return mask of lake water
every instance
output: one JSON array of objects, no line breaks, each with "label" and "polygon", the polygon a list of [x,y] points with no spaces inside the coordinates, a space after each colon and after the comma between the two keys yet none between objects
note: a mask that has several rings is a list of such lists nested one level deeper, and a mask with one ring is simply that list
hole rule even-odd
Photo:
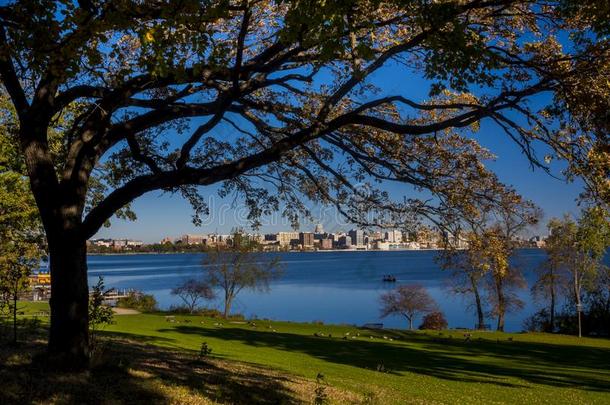
[{"label": "lake water", "polygon": [[[406,328],[405,318],[395,317],[379,318],[379,295],[395,286],[382,281],[383,274],[391,274],[397,277],[397,284],[417,283],[424,285],[436,300],[447,318],[450,327],[474,327],[476,314],[460,298],[450,296],[444,289],[446,274],[435,262],[436,251],[346,251],[342,252],[311,252],[269,253],[269,255],[279,255],[283,269],[283,278],[273,282],[268,293],[242,291],[235,300],[232,311],[252,317],[297,321],[321,321],[332,323],[362,324],[372,322],[382,322],[387,327]],[[104,277],[106,287],[125,288],[134,288],[154,295],[163,309],[179,302],[179,298],[171,295],[170,290],[186,279],[203,276],[205,271],[202,265],[204,254],[143,254],[139,255],[90,255],[88,259],[90,285],[96,282],[99,275]],[[519,250],[514,260],[524,271],[528,286],[520,295],[527,305],[520,312],[508,314],[506,320],[506,331],[520,331],[524,319],[535,311],[536,305],[530,300],[529,287],[533,281],[533,271],[545,258],[544,251],[537,249]],[[210,305],[221,309],[222,302],[218,301]],[[487,319],[487,323],[494,326],[494,319]]]}]

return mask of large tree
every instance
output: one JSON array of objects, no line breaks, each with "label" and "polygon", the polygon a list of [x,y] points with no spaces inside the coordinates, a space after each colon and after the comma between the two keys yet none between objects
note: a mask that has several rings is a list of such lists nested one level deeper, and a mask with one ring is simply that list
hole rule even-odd
[{"label": "large tree", "polygon": [[[50,350],[84,365],[87,351],[87,286],[86,241],[115,214],[130,216],[129,202],[155,189],[182,193],[194,206],[197,215],[207,211],[195,187],[223,183],[222,194],[236,192],[244,197],[255,225],[259,216],[279,208],[295,222],[299,211],[307,211],[302,196],[337,206],[340,213],[356,223],[394,223],[423,215],[433,217],[447,205],[481,197],[478,181],[488,173],[480,161],[489,156],[470,135],[485,118],[520,145],[532,165],[547,167],[535,154],[535,143],[547,144],[550,157],[568,159],[568,174],[585,174],[591,194],[604,195],[607,151],[596,114],[603,113],[608,97],[597,99],[595,110],[578,109],[590,94],[607,94],[607,89],[581,86],[576,98],[564,97],[564,89],[596,80],[598,60],[608,59],[607,26],[594,2],[579,8],[580,2],[504,0],[406,1],[225,0],[85,1],[20,0],[0,7],[0,77],[17,115],[14,131],[47,236],[52,277]],[[411,91],[388,94],[378,90],[378,79],[388,67],[399,69],[406,82],[416,76],[430,85],[427,99],[410,98]],[[430,192],[421,197],[393,202],[385,192],[353,184],[377,179],[398,181]],[[528,99],[549,101],[538,116]],[[364,215],[374,209],[377,219]]]}]

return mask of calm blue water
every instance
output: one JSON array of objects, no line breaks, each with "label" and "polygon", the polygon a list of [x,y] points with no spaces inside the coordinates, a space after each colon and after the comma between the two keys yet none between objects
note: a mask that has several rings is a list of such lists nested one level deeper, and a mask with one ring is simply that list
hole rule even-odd
[{"label": "calm blue water", "polygon": [[[279,255],[284,269],[282,278],[272,283],[270,293],[242,291],[235,300],[233,311],[246,315],[280,320],[307,321],[320,320],[329,323],[361,324],[371,322],[383,322],[386,327],[405,328],[406,324],[402,317],[379,319],[379,295],[393,286],[381,281],[383,274],[394,274],[397,278],[397,284],[417,283],[426,286],[446,316],[450,327],[474,327],[475,313],[466,307],[462,299],[450,296],[444,289],[446,274],[434,261],[436,251],[363,251],[359,252],[269,253],[269,255]],[[205,271],[202,265],[204,254],[145,254],[141,255],[90,255],[88,259],[90,284],[96,283],[98,276],[104,276],[106,287],[125,288],[134,288],[154,295],[163,309],[179,302],[179,298],[172,296],[169,291],[186,279],[203,276]],[[529,285],[533,282],[532,270],[544,260],[545,254],[541,249],[519,250],[514,260],[523,270]],[[524,319],[535,311],[536,305],[530,301],[529,286],[520,294],[527,304],[521,312],[508,314],[505,328],[510,331],[520,331]],[[221,309],[221,301],[211,304]],[[494,321],[488,318],[487,323],[494,325]]]}]

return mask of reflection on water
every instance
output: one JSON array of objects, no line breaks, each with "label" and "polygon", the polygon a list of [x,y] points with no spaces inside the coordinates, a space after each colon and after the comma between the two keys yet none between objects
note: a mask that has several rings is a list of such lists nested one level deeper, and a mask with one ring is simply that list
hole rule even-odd
[{"label": "reflection on water", "polygon": [[[435,251],[370,251],[362,252],[272,253],[268,255],[279,255],[284,270],[283,277],[272,284],[270,293],[243,291],[236,299],[233,310],[249,316],[282,320],[305,321],[319,320],[330,323],[360,324],[370,322],[382,322],[389,327],[406,327],[406,322],[399,317],[379,320],[379,295],[394,285],[381,281],[384,274],[393,274],[397,279],[397,284],[419,283],[427,287],[448,319],[450,327],[472,327],[475,321],[474,312],[459,298],[449,296],[443,289],[445,274],[435,262]],[[170,290],[185,279],[202,276],[205,271],[202,265],[204,254],[147,254],[143,255],[89,256],[89,283],[94,283],[99,275],[104,277],[107,287],[134,288],[155,295],[163,309],[178,303],[178,299],[170,295]],[[544,260],[544,251],[532,249],[519,251],[518,257],[512,259],[524,270],[529,286],[533,280],[532,270]],[[525,318],[535,311],[527,289],[520,294],[527,304],[521,312],[507,315],[506,330],[519,331]],[[490,318],[486,323],[495,324]],[[221,302],[215,302],[215,306],[219,307]]]}]

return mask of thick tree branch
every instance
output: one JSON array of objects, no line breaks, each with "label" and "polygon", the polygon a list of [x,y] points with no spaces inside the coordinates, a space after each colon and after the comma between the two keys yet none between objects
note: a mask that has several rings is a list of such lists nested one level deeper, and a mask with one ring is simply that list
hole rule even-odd
[{"label": "thick tree branch", "polygon": [[19,116],[22,120],[29,107],[29,104],[23,89],[15,72],[14,66],[12,61],[10,49],[7,43],[4,27],[0,27],[0,74],[2,78],[2,81],[9,94]]}]

